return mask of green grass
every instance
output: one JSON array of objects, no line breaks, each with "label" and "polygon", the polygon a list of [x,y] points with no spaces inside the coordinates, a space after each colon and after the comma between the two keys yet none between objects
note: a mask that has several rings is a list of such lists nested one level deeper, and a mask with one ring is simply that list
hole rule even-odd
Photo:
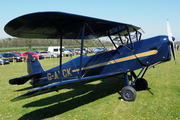
[{"label": "green grass", "polygon": [[[148,90],[141,91],[137,91],[137,96],[136,101],[132,102],[121,101],[121,97],[119,93],[124,85],[123,76],[119,75],[120,76],[103,79],[86,84],[82,84],[77,86],[69,86],[68,88],[60,90],[59,92],[53,92],[31,98],[15,102],[10,102],[11,99],[24,93],[32,89],[31,85],[28,83],[20,86],[16,85],[10,85],[7,80],[24,75],[27,75],[27,67],[26,63],[18,63],[5,65],[0,67],[1,78],[0,81],[0,104],[0,119],[21,120],[39,119],[58,120],[79,120],[83,119],[94,120],[108,120],[147,119],[170,119],[174,120],[176,119],[180,119],[180,80],[179,82],[180,74],[179,75],[180,67],[180,51],[176,51],[177,62],[176,66],[173,60],[156,66],[147,71],[144,77],[148,82],[149,86]],[[59,58],[52,59],[40,60],[43,67],[46,70],[50,68],[59,64]],[[63,58],[63,62],[69,60],[69,58]]]}]

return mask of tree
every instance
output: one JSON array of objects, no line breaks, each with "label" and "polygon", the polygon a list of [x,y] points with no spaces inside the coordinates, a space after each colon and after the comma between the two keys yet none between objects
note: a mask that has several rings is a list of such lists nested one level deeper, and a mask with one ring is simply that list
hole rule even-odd
[{"label": "tree", "polygon": [[25,41],[27,47],[28,45],[28,49],[31,50],[32,46],[32,43],[33,39],[26,39]]},{"label": "tree", "polygon": [[9,41],[7,40],[5,40],[5,47],[9,47]]},{"label": "tree", "polygon": [[52,46],[52,45],[53,40],[52,39],[48,39],[48,44],[49,42],[48,46]]}]

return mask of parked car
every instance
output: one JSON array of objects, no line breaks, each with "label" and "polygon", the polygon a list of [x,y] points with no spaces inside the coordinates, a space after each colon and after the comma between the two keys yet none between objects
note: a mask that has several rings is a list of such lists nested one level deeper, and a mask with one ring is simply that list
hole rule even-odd
[{"label": "parked car", "polygon": [[74,49],[66,49],[71,52],[74,57],[75,53]]},{"label": "parked car", "polygon": [[9,58],[9,61],[11,62],[15,61],[13,62],[18,62],[22,61],[22,57],[16,53],[6,52],[8,53],[4,53],[2,56],[6,58]]},{"label": "parked car", "polygon": [[55,54],[49,51],[43,51],[39,53],[45,57],[51,57],[52,58],[57,57],[57,54]]},{"label": "parked car", "polygon": [[62,53],[64,58],[65,57],[72,56],[73,55],[72,52],[71,52],[65,48],[62,48]]},{"label": "parked car", "polygon": [[40,52],[38,51],[32,51],[38,54],[40,54]]},{"label": "parked car", "polygon": [[8,58],[4,58],[1,54],[0,56],[0,62],[1,66],[3,62],[3,64],[9,64],[9,59]]},{"label": "parked car", "polygon": [[[74,51],[76,54],[80,54],[81,53],[81,49],[79,48],[75,48]],[[85,50],[83,48],[83,54],[85,54]]]},{"label": "parked car", "polygon": [[96,53],[100,50],[97,48],[91,48],[91,51],[94,53]]},{"label": "parked car", "polygon": [[[52,52],[58,55],[59,57],[60,51],[60,46],[50,46],[52,47],[48,47],[48,51]],[[65,56],[69,56],[70,55],[71,57],[72,53],[73,52],[68,51],[66,48],[62,46],[62,54],[65,58]]]},{"label": "parked car", "polygon": [[22,56],[22,53],[18,52],[14,52],[16,51],[12,52],[12,53],[16,53],[21,56]]},{"label": "parked car", "polygon": [[43,59],[45,58],[41,55],[36,53],[37,52],[30,51],[29,52],[25,52],[21,55],[25,58],[23,59],[27,59],[28,53],[29,53],[36,59],[40,58],[38,59]]}]

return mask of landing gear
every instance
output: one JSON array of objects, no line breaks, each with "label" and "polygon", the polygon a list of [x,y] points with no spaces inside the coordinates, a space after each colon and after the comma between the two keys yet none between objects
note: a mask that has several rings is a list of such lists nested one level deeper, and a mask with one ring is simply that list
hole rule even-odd
[{"label": "landing gear", "polygon": [[[145,72],[143,67],[142,69],[136,77],[136,75],[133,70],[132,72],[131,70],[131,76],[135,77],[134,78],[134,82],[132,79],[129,80],[129,78],[127,72],[125,75],[125,82],[126,86],[121,90],[121,96],[123,100],[128,101],[135,101],[137,95],[136,91],[132,86],[135,84],[136,89],[139,90],[146,90],[148,88],[148,84],[146,80],[144,79],[143,78],[144,75],[147,70],[148,67],[146,67]],[[142,75],[139,79],[139,75],[140,76],[142,72],[144,73]],[[131,84],[129,84],[129,81],[132,81],[131,82]]]},{"label": "landing gear", "polygon": [[135,84],[135,88],[138,90],[146,90],[148,88],[148,84],[146,80],[142,78],[140,78],[136,80]]},{"label": "landing gear", "polygon": [[125,86],[121,91],[121,96],[123,100],[128,101],[134,101],[135,100],[137,95],[136,92],[136,91],[133,87],[129,86]]}]

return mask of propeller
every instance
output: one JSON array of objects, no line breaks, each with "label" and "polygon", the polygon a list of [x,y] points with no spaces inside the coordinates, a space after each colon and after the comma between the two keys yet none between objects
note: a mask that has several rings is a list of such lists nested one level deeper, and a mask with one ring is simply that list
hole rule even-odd
[{"label": "propeller", "polygon": [[168,37],[171,47],[171,49],[174,59],[176,65],[176,58],[174,48],[174,41],[175,39],[173,37],[172,32],[170,27],[169,20],[167,20],[167,27]]}]

